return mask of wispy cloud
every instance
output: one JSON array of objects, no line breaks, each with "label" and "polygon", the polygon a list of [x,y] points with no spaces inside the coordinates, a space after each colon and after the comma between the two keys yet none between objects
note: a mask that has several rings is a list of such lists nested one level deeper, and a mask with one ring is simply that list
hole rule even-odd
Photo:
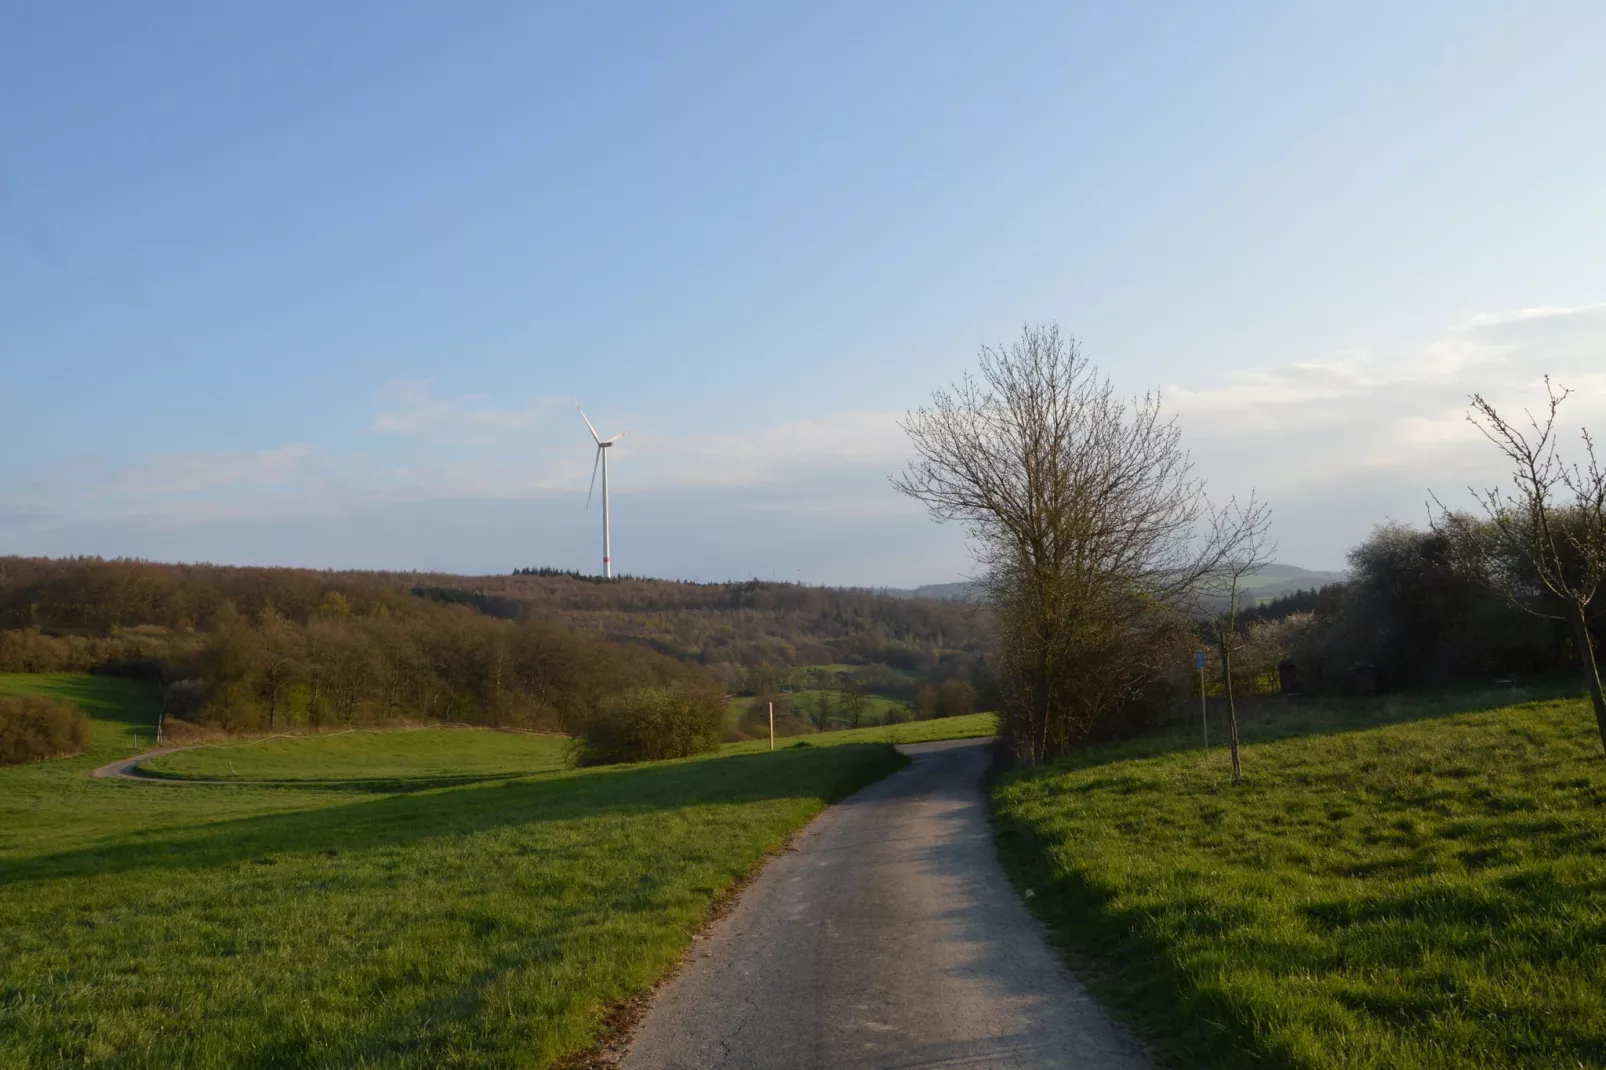
[{"label": "wispy cloud", "polygon": [[372,432],[399,435],[470,435],[518,430],[536,425],[559,399],[537,398],[520,407],[500,408],[487,404],[489,396],[484,394],[448,397],[439,394],[435,379],[394,380],[380,389],[377,399],[381,409],[367,429]]},{"label": "wispy cloud", "polygon": [[1277,488],[1308,490],[1328,480],[1388,472],[1426,488],[1500,479],[1503,474],[1478,432],[1465,421],[1468,393],[1479,392],[1507,410],[1519,411],[1542,402],[1542,379],[1545,374],[1577,391],[1562,413],[1565,425],[1576,426],[1606,417],[1606,304],[1569,308],[1537,308],[1471,317],[1417,353],[1351,352],[1320,362],[1304,362],[1231,376],[1225,383],[1204,389],[1174,388],[1167,393],[1201,459],[1217,477]]},{"label": "wispy cloud", "polygon": [[623,441],[624,456],[639,465],[640,476],[632,476],[621,466],[621,480],[687,485],[726,486],[772,483],[848,468],[899,464],[907,453],[907,439],[897,422],[902,414],[886,412],[844,412],[818,418],[781,423],[747,434],[639,435]]},{"label": "wispy cloud", "polygon": [[[1577,390],[1564,412],[1569,427],[1606,421],[1606,304],[1571,308],[1536,308],[1470,317],[1412,353],[1362,348],[1166,389],[1168,408],[1178,413],[1201,472],[1223,493],[1258,488],[1278,509],[1279,538],[1301,560],[1330,565],[1375,522],[1387,516],[1418,520],[1427,494],[1495,482],[1503,476],[1498,460],[1464,419],[1467,393],[1477,391],[1513,410],[1539,403],[1544,373]],[[205,522],[278,523],[294,517],[352,517],[437,500],[539,504],[541,499],[584,496],[594,452],[577,419],[558,398],[495,405],[487,395],[444,396],[430,379],[393,382],[381,389],[369,449],[331,452],[303,442],[257,451],[211,451],[153,456],[95,479],[52,480],[49,491],[9,494],[12,512],[93,518],[136,517],[177,527]],[[906,519],[919,509],[889,490],[886,477],[909,455],[897,412],[841,412],[740,432],[669,434],[628,413],[609,426],[634,429],[612,452],[612,487],[620,496],[673,491],[731,502],[731,509],[758,517]],[[63,487],[92,485],[87,496]]]},{"label": "wispy cloud", "polygon": [[210,451],[152,456],[138,465],[116,472],[99,488],[99,492],[126,495],[173,495],[194,493],[219,488],[291,483],[308,474],[310,463],[319,455],[318,447],[309,444],[297,443],[259,451]]}]

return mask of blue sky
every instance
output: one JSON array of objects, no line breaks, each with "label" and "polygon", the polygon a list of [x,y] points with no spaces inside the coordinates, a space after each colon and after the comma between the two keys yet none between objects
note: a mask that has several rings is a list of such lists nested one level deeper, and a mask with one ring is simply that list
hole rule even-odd
[{"label": "blue sky", "polygon": [[940,583],[968,569],[959,533],[934,527],[885,484],[904,453],[895,418],[1029,321],[1058,320],[1124,388],[1163,387],[1214,490],[1269,496],[1285,561],[1329,568],[1379,519],[1419,519],[1426,494],[1500,476],[1456,415],[1469,388],[1528,402],[1543,370],[1578,385],[1577,415],[1606,414],[1606,6],[1577,4],[714,4],[695,6],[381,3],[240,5],[10,4],[0,16],[0,361],[10,400],[0,471],[0,553],[90,553],[265,563],[500,571],[523,563],[595,568],[597,514],[584,509],[590,443],[569,402],[578,397],[605,431],[631,430],[616,455],[616,558],[622,570],[708,579],[755,575],[836,583]]}]

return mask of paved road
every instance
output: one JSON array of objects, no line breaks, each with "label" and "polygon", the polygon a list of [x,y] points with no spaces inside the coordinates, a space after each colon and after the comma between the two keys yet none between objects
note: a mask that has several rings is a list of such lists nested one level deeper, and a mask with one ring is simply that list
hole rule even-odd
[{"label": "paved road", "polygon": [[995,858],[982,783],[988,760],[987,740],[904,746],[910,766],[825,812],[798,838],[796,850],[774,859],[706,938],[698,942],[686,967],[654,1000],[624,1059],[625,1070],[834,1070],[985,1067],[1138,1070],[1149,1063],[1058,962],[1005,878]]},{"label": "paved road", "polygon": [[147,752],[131,757],[121,759],[90,771],[90,776],[96,778],[130,779],[148,782],[173,783],[183,783],[184,781],[173,780],[142,775],[136,771],[136,767],[145,760],[180,750],[192,749],[187,747],[168,747]]}]

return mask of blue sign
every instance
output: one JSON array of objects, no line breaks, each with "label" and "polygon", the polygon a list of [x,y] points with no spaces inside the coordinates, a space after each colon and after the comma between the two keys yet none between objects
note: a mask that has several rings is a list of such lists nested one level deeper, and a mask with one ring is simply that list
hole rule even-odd
[{"label": "blue sign", "polygon": [[1205,667],[1205,663],[1206,655],[1204,651],[1196,651],[1195,660],[1195,668],[1202,671]]}]

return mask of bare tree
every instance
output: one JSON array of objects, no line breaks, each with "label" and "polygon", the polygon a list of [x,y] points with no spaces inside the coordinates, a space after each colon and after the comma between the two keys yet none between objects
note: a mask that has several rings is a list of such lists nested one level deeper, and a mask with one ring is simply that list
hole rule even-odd
[{"label": "bare tree", "polygon": [[1269,541],[1270,507],[1252,495],[1247,505],[1240,506],[1235,499],[1214,519],[1217,527],[1238,534],[1201,586],[1201,592],[1225,601],[1216,613],[1213,627],[1220,660],[1228,719],[1232,777],[1235,784],[1242,781],[1240,741],[1232,679],[1232,655],[1244,645],[1239,619],[1240,601],[1245,580],[1271,563],[1275,555],[1275,544]]},{"label": "bare tree", "polygon": [[1512,465],[1510,489],[1471,490],[1483,514],[1482,518],[1451,511],[1434,499],[1439,511],[1433,528],[1448,537],[1460,558],[1514,606],[1539,616],[1568,621],[1603,743],[1606,748],[1606,704],[1588,625],[1588,608],[1606,580],[1606,478],[1587,428],[1580,431],[1585,462],[1568,464],[1558,455],[1557,413],[1571,391],[1553,384],[1545,377],[1548,404],[1542,421],[1526,410],[1527,430],[1501,416],[1492,403],[1479,394],[1471,395],[1468,418]]},{"label": "bare tree", "polygon": [[868,708],[868,700],[863,688],[850,674],[842,674],[838,708],[847,721],[849,728],[860,728]]},{"label": "bare tree", "polygon": [[824,731],[829,728],[830,720],[838,708],[834,691],[822,688],[808,693],[806,709],[810,720],[817,731]]},{"label": "bare tree", "polygon": [[287,620],[270,604],[262,612],[258,632],[257,654],[261,693],[267,704],[267,728],[271,731],[276,727],[278,716],[287,693],[300,674],[304,652],[300,630]]},{"label": "bare tree", "polygon": [[1054,324],[1027,328],[1009,348],[982,350],[978,377],[969,375],[903,421],[916,456],[893,485],[926,504],[934,519],[963,523],[986,575],[984,587],[995,608],[1000,638],[999,676],[1006,732],[1019,758],[1032,763],[1075,746],[1101,720],[1139,694],[1164,659],[1151,640],[1245,536],[1212,519],[1201,481],[1194,476],[1174,421],[1163,416],[1157,392],[1125,400]]}]

